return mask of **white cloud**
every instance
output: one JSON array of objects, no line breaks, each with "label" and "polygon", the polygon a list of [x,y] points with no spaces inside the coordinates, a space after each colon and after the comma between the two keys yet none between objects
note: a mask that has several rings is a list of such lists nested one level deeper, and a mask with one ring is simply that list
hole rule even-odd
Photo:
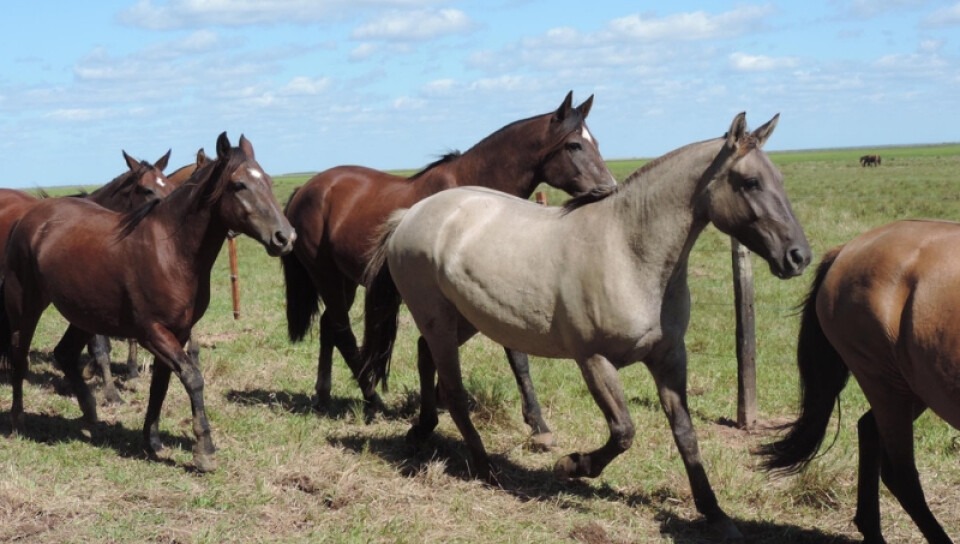
[{"label": "white cloud", "polygon": [[661,18],[639,14],[634,14],[611,21],[608,28],[616,37],[644,41],[693,41],[736,36],[745,33],[754,28],[773,12],[773,8],[769,6],[743,6],[726,12],[714,15],[701,11],[674,14]]},{"label": "white cloud", "polygon": [[472,22],[464,12],[456,9],[443,9],[434,11],[426,10],[405,11],[392,11],[355,29],[352,34],[353,39],[368,40],[417,41],[427,40],[442,36],[463,33],[472,29]]},{"label": "white cloud", "polygon": [[312,78],[300,76],[292,79],[282,90],[283,95],[316,95],[325,92],[330,86],[331,82],[329,78]]},{"label": "white cloud", "polygon": [[213,25],[237,27],[241,26],[286,23],[306,24],[342,18],[346,12],[367,10],[373,8],[416,8],[436,4],[435,0],[222,0],[139,0],[134,6],[121,12],[117,17],[123,24],[155,30],[189,28],[198,28]]},{"label": "white cloud", "polygon": [[926,27],[939,27],[956,26],[960,25],[960,1],[954,5],[942,8],[935,11],[925,18],[921,23]]},{"label": "white cloud", "polygon": [[797,59],[790,57],[782,57],[778,58],[761,55],[752,55],[740,52],[730,54],[729,59],[734,69],[747,72],[768,71],[795,67],[798,63]]},{"label": "white cloud", "polygon": [[360,61],[368,59],[376,53],[379,49],[378,45],[371,43],[362,43],[351,51],[348,57],[350,61]]},{"label": "white cloud", "polygon": [[66,108],[53,110],[47,113],[45,117],[59,121],[78,122],[83,122],[103,120],[116,116],[116,113],[108,108]]},{"label": "white cloud", "polygon": [[857,17],[874,17],[886,13],[901,10],[907,10],[918,9],[924,6],[928,0],[847,0],[839,2],[843,10]]}]

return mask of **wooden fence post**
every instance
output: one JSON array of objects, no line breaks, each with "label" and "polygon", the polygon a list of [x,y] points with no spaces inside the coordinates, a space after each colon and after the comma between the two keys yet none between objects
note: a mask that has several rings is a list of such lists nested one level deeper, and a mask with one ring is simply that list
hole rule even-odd
[{"label": "wooden fence post", "polygon": [[535,193],[535,202],[541,205],[547,205],[547,198],[546,193],[542,191],[539,191]]},{"label": "wooden fence post", "polygon": [[740,429],[750,429],[755,426],[757,418],[756,383],[756,349],[753,276],[749,250],[731,237],[734,289],[736,313],[736,349],[738,364],[738,393],[737,424]]},{"label": "wooden fence post", "polygon": [[228,237],[228,250],[230,273],[231,290],[233,306],[233,313],[234,319],[239,319],[240,315],[240,291],[238,269],[238,258],[235,237]]}]

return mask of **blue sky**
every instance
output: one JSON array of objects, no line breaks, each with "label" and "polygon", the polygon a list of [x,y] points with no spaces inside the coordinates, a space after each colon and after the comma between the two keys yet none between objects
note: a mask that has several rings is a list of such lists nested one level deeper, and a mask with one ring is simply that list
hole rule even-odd
[{"label": "blue sky", "polygon": [[359,164],[383,169],[419,168],[450,149],[465,149],[508,122],[553,110],[572,89],[577,103],[594,93],[596,102],[588,120],[606,158],[653,157],[690,142],[721,135],[737,112],[746,111],[749,124],[757,126],[779,112],[782,118],[768,149],[799,149],[960,141],[960,0],[850,0],[749,2],[506,0],[101,0],[90,2],[36,0],[6,4],[0,23],[0,186],[99,185],[125,169],[120,150],[153,162],[172,147],[171,169],[191,161],[198,147],[213,151],[217,135],[226,129],[234,142],[243,133],[252,141],[263,168],[274,174],[321,170],[340,164]]}]

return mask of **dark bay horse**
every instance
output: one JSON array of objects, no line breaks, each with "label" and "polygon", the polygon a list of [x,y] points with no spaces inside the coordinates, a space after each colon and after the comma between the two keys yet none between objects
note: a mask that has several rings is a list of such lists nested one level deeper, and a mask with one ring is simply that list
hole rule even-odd
[{"label": "dark bay horse", "polygon": [[914,457],[913,422],[927,407],[953,427],[960,430],[960,323],[956,316],[960,303],[960,254],[960,224],[946,221],[899,221],[871,230],[825,255],[803,305],[797,352],[801,383],[800,415],[783,439],[760,448],[767,469],[788,472],[800,471],[817,455],[838,398],[852,372],[871,406],[858,422],[859,448],[859,475],[855,522],[867,542],[883,542],[878,499],[880,477],[931,544],[952,542],[926,504]]},{"label": "dark bay horse", "polygon": [[[541,181],[572,194],[581,194],[599,186],[612,186],[616,183],[606,166],[585,121],[592,104],[593,96],[574,109],[570,92],[556,111],[508,124],[461,154],[450,154],[409,179],[358,166],[340,166],[318,174],[292,196],[285,213],[299,234],[293,254],[283,259],[286,290],[288,329],[291,340],[302,340],[319,310],[318,295],[325,307],[320,323],[316,408],[322,408],[330,401],[332,350],[336,346],[356,378],[362,382],[357,343],[351,328],[349,314],[377,229],[392,211],[406,207],[428,196],[451,187],[473,185],[488,187],[527,199]],[[524,418],[543,443],[550,444],[552,439],[529,380],[526,354],[506,350],[522,390]],[[365,387],[368,404],[379,405],[377,394]]]},{"label": "dark bay horse", "polygon": [[478,332],[505,346],[541,357],[574,359],[609,426],[609,442],[593,452],[568,454],[557,462],[553,471],[561,478],[597,477],[607,464],[631,446],[635,431],[617,369],[642,360],[651,372],[688,476],[697,508],[724,537],[740,536],[738,529],[719,506],[702,463],[687,404],[685,333],[689,322],[691,301],[687,278],[689,251],[709,222],[767,260],[772,273],[783,279],[801,274],[812,255],[802,229],[795,219],[779,172],[761,149],[777,123],[778,116],[751,133],[746,130],[745,114],[736,115],[726,136],[685,146],[643,166],[619,186],[572,199],[564,208],[547,207],[482,188],[470,187],[443,191],[391,216],[368,270],[367,308],[376,304],[381,311],[366,312],[363,363],[373,369],[373,384],[384,371],[397,329],[397,311],[401,295],[427,344],[430,356],[421,358],[421,413],[407,437],[417,443],[429,437],[438,422],[434,372],[450,413],[471,452],[473,470],[482,477],[490,477],[490,463],[479,434],[471,423],[458,354],[459,346]]},{"label": "dark bay horse", "polygon": [[[107,402],[118,402],[122,400],[113,382],[110,353],[111,353],[110,340],[105,336],[95,334],[88,347],[89,351],[93,358],[93,362],[84,369],[84,378],[88,379],[93,376],[95,369],[99,369],[105,385],[104,396]],[[166,177],[167,193],[185,183],[195,171],[209,161],[203,148],[199,148],[195,161],[176,170]],[[139,378],[138,347],[136,340],[131,338],[128,342],[128,352],[125,366],[128,379]],[[195,362],[199,362],[199,345],[191,340],[188,344],[188,352]],[[116,209],[109,206],[104,206],[110,209]]]},{"label": "dark bay horse", "polygon": [[[190,397],[196,441],[193,451],[196,470],[209,471],[216,468],[215,450],[204,406],[202,373],[183,349],[196,322],[203,316],[210,299],[210,272],[230,229],[248,235],[262,243],[270,255],[277,256],[290,251],[296,235],[273,196],[272,181],[256,161],[251,143],[241,135],[238,146],[232,148],[225,132],[217,138],[217,159],[196,170],[192,176],[166,199],[154,201],[127,214],[119,214],[79,199],[51,199],[39,202],[17,223],[8,243],[2,294],[6,312],[0,323],[0,353],[8,355],[12,368],[13,400],[11,414],[14,430],[23,428],[23,382],[27,369],[27,355],[39,316],[51,302],[72,325],[53,352],[75,390],[86,425],[97,422],[96,405],[79,369],[79,354],[92,333],[135,339],[155,357],[143,433],[147,452],[154,456],[163,448],[158,431],[159,416],[172,372],[177,375]],[[96,290],[82,288],[93,283],[102,287]]]},{"label": "dark bay horse", "polygon": [[871,166],[877,166],[881,165],[881,159],[879,155],[872,154],[870,155],[865,155],[860,157],[860,163],[862,167]]},{"label": "dark bay horse", "polygon": [[[75,197],[82,197],[107,209],[119,212],[130,211],[152,200],[166,197],[175,188],[163,174],[171,152],[169,151],[153,164],[145,161],[138,161],[123,151],[123,156],[129,169],[92,193],[81,193]],[[9,233],[16,222],[42,199],[23,192],[7,189],[0,189],[0,260],[4,253]],[[88,348],[94,359],[104,366],[104,397],[109,402],[119,402],[120,397],[113,382],[109,367],[109,342],[106,337],[98,335],[91,339]]]}]

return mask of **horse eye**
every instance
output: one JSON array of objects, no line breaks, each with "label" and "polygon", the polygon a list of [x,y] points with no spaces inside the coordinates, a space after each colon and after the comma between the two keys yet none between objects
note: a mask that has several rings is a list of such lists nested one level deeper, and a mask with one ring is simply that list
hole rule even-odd
[{"label": "horse eye", "polygon": [[568,142],[565,146],[567,150],[574,151],[580,150],[582,149],[582,145],[578,142]]},{"label": "horse eye", "polygon": [[757,178],[749,178],[744,180],[742,187],[742,191],[755,191],[761,188],[760,180]]},{"label": "horse eye", "polygon": [[232,188],[235,192],[236,191],[247,189],[247,184],[241,181],[237,181],[232,183]]}]

